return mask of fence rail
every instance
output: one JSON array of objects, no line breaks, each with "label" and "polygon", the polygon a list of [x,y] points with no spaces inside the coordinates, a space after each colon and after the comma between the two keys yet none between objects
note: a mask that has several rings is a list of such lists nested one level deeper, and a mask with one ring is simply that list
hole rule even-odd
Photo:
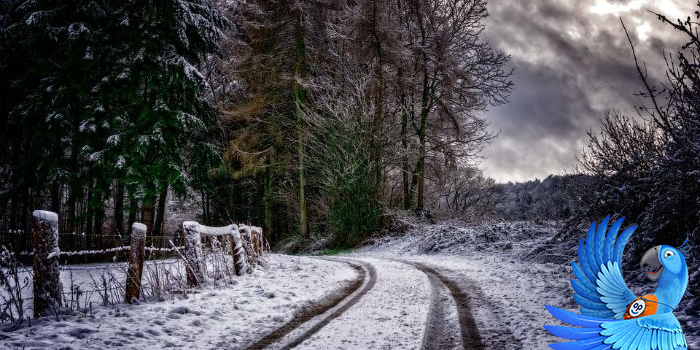
[{"label": "fence rail", "polygon": [[[78,252],[92,252],[109,253],[117,250],[122,251],[122,248],[130,246],[130,238],[127,234],[121,235],[84,235],[68,233],[59,233],[59,247],[61,251],[74,253],[63,255],[68,256],[78,256],[84,254]],[[20,230],[11,230],[9,231],[0,232],[0,246],[4,246],[19,256],[30,256],[33,247],[32,242],[32,236],[31,232],[26,232],[14,233]],[[145,244],[152,251],[156,248],[163,252],[169,251],[170,247],[169,240],[175,242],[177,246],[183,246],[182,234],[178,232],[171,234],[152,236],[147,236]]]},{"label": "fence rail", "polygon": [[[66,250],[59,249],[66,246],[57,230],[58,214],[44,211],[34,211],[31,245],[27,249],[10,251],[0,246],[0,276],[10,294],[0,292],[0,306],[4,311],[0,316],[0,322],[7,322],[9,308],[13,308],[21,321],[30,310],[35,317],[55,314],[62,308],[86,310],[96,299],[104,304],[124,302],[130,303],[144,297],[142,290],[147,289],[146,296],[186,292],[193,287],[198,288],[204,283],[215,286],[223,285],[234,283],[235,276],[251,272],[254,266],[260,264],[263,253],[269,250],[260,227],[232,224],[224,227],[209,227],[190,221],[183,224],[186,239],[178,238],[185,244],[175,245],[173,236],[148,237],[145,224],[134,223],[130,245],[125,245],[122,236],[102,236],[106,238],[120,238],[111,241],[113,245],[98,249]],[[69,259],[83,258],[87,261],[95,262],[110,255],[113,261],[100,266],[65,265]],[[169,254],[176,258],[171,261],[159,261],[152,258]],[[32,269],[21,263],[21,259],[32,260]],[[116,262],[119,254],[129,260],[124,263]],[[17,321],[9,310],[9,318],[13,323]]]}]

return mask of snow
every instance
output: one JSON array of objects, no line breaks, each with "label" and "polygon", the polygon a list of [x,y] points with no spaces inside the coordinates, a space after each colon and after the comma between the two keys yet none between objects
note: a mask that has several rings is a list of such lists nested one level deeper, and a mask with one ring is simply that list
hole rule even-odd
[{"label": "snow", "polygon": [[134,222],[132,225],[132,232],[136,234],[141,234],[145,236],[146,234],[147,228],[145,224],[137,222]]},{"label": "snow", "polygon": [[[543,248],[557,233],[556,224],[538,225],[526,222],[507,222],[505,223],[477,224],[450,223],[417,227],[400,237],[390,237],[378,240],[377,244],[363,248],[349,256],[389,259],[397,258],[421,262],[447,272],[448,277],[460,282],[470,295],[473,314],[486,348],[511,349],[549,349],[548,344],[565,340],[552,335],[544,329],[544,325],[565,325],[546,312],[545,303],[575,312],[579,309],[572,296],[574,292],[569,281],[574,277],[570,262],[575,260],[576,242],[572,242],[570,251],[552,251]],[[700,348],[699,319],[677,311],[676,316],[682,322],[689,349]],[[651,285],[641,286],[629,285],[637,293],[642,287],[649,289]]]},{"label": "snow", "polygon": [[73,23],[68,26],[68,34],[70,39],[75,39],[84,34],[89,32],[89,29],[86,27],[84,23],[80,22],[76,23]]},{"label": "snow", "polygon": [[[0,331],[0,349],[101,349],[117,347],[124,349],[157,349],[172,347],[191,349],[242,348],[290,320],[305,307],[339,290],[357,276],[355,270],[343,263],[295,256],[269,255],[267,267],[257,269],[251,274],[238,277],[236,285],[220,288],[206,287],[196,292],[185,295],[174,295],[166,301],[131,305],[103,306],[93,304],[92,311],[86,314],[61,315],[59,322],[51,317],[32,321],[32,326],[13,331]],[[113,264],[101,264],[113,268]]]},{"label": "snow", "polygon": [[195,221],[184,221],[182,225],[185,230],[197,231],[197,229],[199,225],[199,223]]},{"label": "snow", "polygon": [[46,119],[46,122],[49,123],[55,120],[55,121],[59,121],[63,119],[63,115],[61,113],[55,112],[53,112],[49,114]]},{"label": "snow", "polygon": [[199,225],[199,229],[200,233],[205,235],[212,236],[228,236],[233,234],[234,230],[238,230],[238,226],[234,224],[222,227],[212,227],[203,225]]},{"label": "snow", "polygon": [[42,11],[38,11],[38,12],[31,13],[28,17],[26,21],[26,24],[30,26],[33,25],[40,25],[46,17],[46,13]]},{"label": "snow", "polygon": [[[564,341],[544,330],[543,325],[563,325],[545,310],[545,303],[572,311],[578,310],[569,281],[573,276],[570,263],[575,259],[575,241],[568,249],[566,241],[555,249],[546,246],[557,233],[556,222],[540,225],[524,222],[469,224],[455,222],[436,225],[416,225],[403,236],[379,238],[372,245],[339,257],[369,263],[377,270],[377,283],[353,305],[299,345],[296,349],[416,349],[422,347],[432,290],[428,276],[404,261],[418,262],[432,267],[460,286],[469,295],[471,311],[486,349],[549,349],[548,344]],[[163,301],[147,301],[139,305],[100,306],[99,295],[91,295],[92,311],[61,316],[59,321],[49,318],[32,321],[32,326],[13,331],[0,332],[0,349],[98,349],[105,348],[142,349],[176,347],[191,349],[244,348],[292,319],[298,312],[339,291],[358,275],[355,270],[344,263],[315,258],[272,254],[264,267],[256,269],[252,274],[234,278],[235,284],[217,288],[211,284],[198,291],[167,295]],[[99,270],[109,270],[116,281],[124,281],[126,264],[75,266],[70,277],[64,268],[61,277],[65,292],[74,281],[80,284],[99,282]],[[676,313],[683,324],[689,348],[699,348],[700,340],[697,330],[700,320],[688,314]],[[196,232],[205,227],[191,221],[183,224]],[[249,234],[252,228],[241,224],[240,232]],[[155,262],[146,262],[145,273]],[[640,286],[631,285],[636,293]],[[23,292],[31,297],[31,289]]]},{"label": "snow", "polygon": [[100,160],[102,157],[103,152],[101,151],[95,151],[97,152],[92,152],[88,157],[88,161],[92,162],[96,162]]},{"label": "snow", "polygon": [[61,253],[59,249],[57,248],[54,249],[54,250],[47,255],[47,259],[50,259],[58,257]]},{"label": "snow", "polygon": [[41,221],[46,221],[54,223],[58,222],[58,214],[50,211],[39,210],[35,210],[33,213],[33,217]]},{"label": "snow", "polygon": [[366,258],[360,259],[369,262],[377,269],[377,281],[375,286],[355,305],[336,319],[330,322],[317,333],[299,345],[296,349],[322,349],[337,348],[341,343],[343,349],[421,349],[423,332],[428,312],[431,288],[427,276],[409,265],[399,262]]}]

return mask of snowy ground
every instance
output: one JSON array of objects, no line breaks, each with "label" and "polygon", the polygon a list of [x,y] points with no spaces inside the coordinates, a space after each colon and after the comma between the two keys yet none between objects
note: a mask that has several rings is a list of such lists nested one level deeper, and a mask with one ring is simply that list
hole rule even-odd
[{"label": "snowy ground", "polygon": [[[576,247],[563,243],[559,249],[544,249],[556,231],[555,224],[501,223],[474,225],[448,223],[414,228],[404,235],[380,239],[372,245],[338,257],[371,265],[376,271],[376,282],[340,315],[325,322],[323,327],[298,343],[297,349],[418,349],[425,346],[424,338],[430,317],[435,283],[409,262],[416,262],[433,268],[460,286],[470,297],[471,312],[486,349],[548,349],[548,344],[561,341],[544,330],[543,324],[562,325],[544,309],[545,303],[576,312],[578,307],[573,299],[569,279],[573,278],[571,265]],[[205,288],[198,293],[140,305],[98,306],[87,315],[62,316],[60,321],[44,319],[29,327],[9,332],[0,332],[0,349],[96,349],[100,348],[153,349],[172,347],[192,349],[245,348],[290,321],[297,314],[340,292],[358,278],[358,272],[347,264],[310,257],[271,255],[268,266],[237,280],[237,284],[221,288]],[[691,349],[700,348],[700,318],[679,313]],[[445,314],[455,316],[457,305],[445,303],[449,309]],[[633,292],[650,288],[632,285]]]},{"label": "snowy ground", "polygon": [[[375,245],[361,249],[351,255],[390,259],[396,258],[422,262],[449,271],[449,277],[460,282],[473,298],[473,315],[476,320],[485,346],[494,349],[549,349],[548,344],[563,341],[547,332],[542,325],[563,325],[546,311],[545,304],[577,312],[579,307],[573,299],[569,280],[574,277],[570,262],[575,260],[575,245],[560,252],[544,249],[545,243],[555,235],[556,229],[552,223],[544,225],[517,222],[511,223],[471,225],[455,224],[434,225],[411,230],[406,235],[382,239]],[[680,312],[678,317],[682,322],[690,350],[700,348],[700,319]],[[631,289],[641,295],[642,289],[650,293],[654,286],[648,283],[643,286],[632,285]]]},{"label": "snowy ground", "polygon": [[429,304],[425,301],[430,299],[430,288],[427,277],[419,271],[405,264],[392,261],[362,258],[361,260],[371,263],[377,269],[377,283],[359,302],[338,318],[332,321],[309,339],[300,344],[297,349],[328,349],[332,348],[353,349],[420,349]]},{"label": "snowy ground", "polygon": [[164,302],[148,303],[140,305],[96,306],[89,315],[61,316],[61,320],[45,319],[35,322],[32,326],[9,332],[0,332],[0,349],[103,349],[107,348],[138,349],[183,348],[190,349],[241,348],[250,341],[260,337],[288,321],[302,308],[326,296],[355,278],[357,274],[350,266],[342,263],[299,257],[272,255],[269,259],[268,268],[259,268],[253,274],[241,277],[238,284],[224,288],[202,290],[198,293]]}]

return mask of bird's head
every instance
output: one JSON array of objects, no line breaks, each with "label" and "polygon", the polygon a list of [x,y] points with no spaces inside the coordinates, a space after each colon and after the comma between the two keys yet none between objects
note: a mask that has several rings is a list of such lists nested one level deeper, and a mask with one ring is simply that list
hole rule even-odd
[{"label": "bird's head", "polygon": [[647,277],[651,280],[656,282],[660,280],[662,276],[669,275],[676,277],[683,274],[688,275],[688,270],[686,260],[681,250],[667,245],[660,245],[652,248],[647,251],[642,258],[640,267],[644,270],[646,265],[653,268],[647,272]]},{"label": "bird's head", "polygon": [[662,245],[656,246],[648,250],[643,256],[641,260],[641,267],[643,271],[647,265],[652,269],[646,272],[647,277],[654,282],[658,282],[656,290],[667,291],[674,295],[679,294],[677,299],[679,302],[687,288],[688,282],[688,268],[684,253],[689,252],[685,242],[683,246],[676,248],[666,245]]}]

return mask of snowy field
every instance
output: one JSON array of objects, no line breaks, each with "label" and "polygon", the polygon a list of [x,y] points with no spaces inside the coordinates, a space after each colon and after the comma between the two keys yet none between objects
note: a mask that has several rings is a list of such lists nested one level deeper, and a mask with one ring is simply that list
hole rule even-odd
[{"label": "snowy field", "polygon": [[290,320],[299,310],[341,288],[357,275],[354,269],[343,263],[274,254],[268,257],[267,268],[257,268],[253,274],[240,277],[235,285],[222,288],[205,288],[197,292],[181,296],[173,296],[170,300],[139,305],[94,306],[91,313],[60,316],[60,320],[44,319],[34,322],[32,326],[13,331],[0,332],[0,349],[103,349],[107,348],[136,349],[184,348],[189,349],[242,348],[249,342],[260,337]]}]

